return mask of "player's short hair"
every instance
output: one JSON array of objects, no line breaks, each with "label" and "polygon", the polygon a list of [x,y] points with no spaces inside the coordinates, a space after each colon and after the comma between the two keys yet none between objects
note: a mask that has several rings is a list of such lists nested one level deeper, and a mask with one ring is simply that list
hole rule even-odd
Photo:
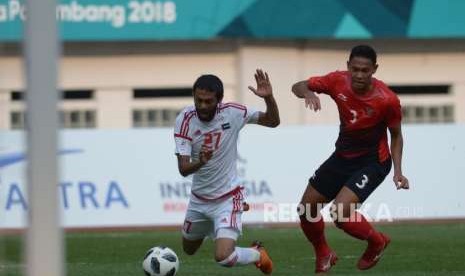
[{"label": "player's short hair", "polygon": [[193,86],[193,90],[194,92],[197,88],[201,89],[216,93],[218,101],[220,102],[223,98],[224,93],[223,84],[221,80],[216,76],[211,74],[207,74],[199,77],[195,82]]},{"label": "player's short hair", "polygon": [[377,54],[376,52],[371,46],[367,45],[360,45],[353,47],[350,54],[349,61],[353,58],[356,57],[361,57],[366,58],[372,61],[374,63],[372,64],[377,64]]}]

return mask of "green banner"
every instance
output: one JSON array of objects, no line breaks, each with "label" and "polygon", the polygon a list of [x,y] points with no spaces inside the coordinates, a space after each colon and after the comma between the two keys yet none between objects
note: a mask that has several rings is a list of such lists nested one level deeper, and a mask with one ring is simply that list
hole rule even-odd
[{"label": "green banner", "polygon": [[[100,41],[123,40],[177,40],[206,39],[214,36],[226,25],[256,0],[236,0],[232,1],[222,0],[97,0],[61,0],[57,6],[56,13],[62,39],[68,41]],[[24,0],[0,0],[0,41],[16,41],[21,39],[23,22],[27,17]]]},{"label": "green banner", "polygon": [[[310,39],[321,38],[344,39],[393,38],[465,38],[465,1],[458,0],[285,0],[98,0],[59,0],[56,9],[56,17],[58,21],[61,38],[66,41],[110,41],[203,40],[215,38],[234,38],[239,37],[263,39]],[[19,41],[22,37],[22,26],[27,17],[27,11],[24,4],[25,0],[0,0],[0,41]]]}]

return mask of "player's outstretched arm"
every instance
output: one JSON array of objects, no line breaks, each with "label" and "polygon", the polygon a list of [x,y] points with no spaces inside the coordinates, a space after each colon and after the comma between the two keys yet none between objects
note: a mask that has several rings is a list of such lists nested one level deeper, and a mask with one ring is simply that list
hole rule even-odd
[{"label": "player's outstretched arm", "polygon": [[269,127],[276,127],[280,124],[280,120],[278,107],[276,102],[273,96],[271,83],[268,74],[260,69],[257,69],[255,75],[256,85],[257,83],[257,89],[251,86],[247,87],[256,95],[264,99],[266,106],[266,112],[259,112],[258,124]]},{"label": "player's outstretched arm", "polygon": [[403,142],[403,138],[400,124],[395,127],[389,127],[391,138],[391,153],[393,161],[394,169],[394,175],[393,180],[398,190],[399,189],[409,189],[409,182],[407,178],[403,175],[402,170],[402,162]]},{"label": "player's outstretched arm", "polygon": [[292,91],[296,97],[305,99],[305,106],[310,109],[315,111],[321,110],[321,104],[318,96],[313,92],[308,89],[307,85],[307,81],[303,80],[305,81],[300,81],[296,83],[292,86]]},{"label": "player's outstretched arm", "polygon": [[213,152],[212,150],[205,147],[201,150],[199,157],[199,160],[193,161],[191,160],[191,156],[177,154],[178,164],[178,168],[181,175],[185,177],[197,171],[211,159]]}]

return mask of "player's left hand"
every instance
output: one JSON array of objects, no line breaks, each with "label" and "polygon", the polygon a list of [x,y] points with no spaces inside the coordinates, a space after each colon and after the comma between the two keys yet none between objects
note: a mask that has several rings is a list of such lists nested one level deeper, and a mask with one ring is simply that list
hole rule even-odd
[{"label": "player's left hand", "polygon": [[201,163],[201,164],[205,164],[212,158],[213,152],[213,151],[211,147],[207,145],[202,145],[201,151],[200,151],[199,155],[199,159]]},{"label": "player's left hand", "polygon": [[401,174],[395,174],[393,178],[393,180],[395,184],[397,189],[409,189],[409,182],[407,178]]},{"label": "player's left hand", "polygon": [[253,86],[248,86],[249,89],[256,95],[262,98],[268,97],[272,95],[272,88],[268,74],[260,69],[257,69],[255,74],[254,74],[257,86],[257,88],[251,87]]}]

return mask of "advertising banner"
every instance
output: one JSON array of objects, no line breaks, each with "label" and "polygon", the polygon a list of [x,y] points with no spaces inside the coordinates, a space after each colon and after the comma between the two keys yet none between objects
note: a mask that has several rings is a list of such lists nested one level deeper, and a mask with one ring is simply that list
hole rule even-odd
[{"label": "advertising banner", "polygon": [[[465,18],[463,14],[465,2],[460,0],[448,0],[446,6],[443,1],[429,0],[391,1],[377,0],[363,1],[327,0],[295,0],[289,1],[273,0],[99,0],[57,0],[56,15],[62,40],[67,41],[149,41],[172,40],[204,40],[220,38],[291,39],[361,39],[384,38],[465,38]],[[0,0],[0,41],[20,41],[22,37],[22,24],[28,18],[24,0]]]},{"label": "advertising banner", "polygon": [[[56,9],[57,20],[60,24],[61,38],[66,41],[76,41],[151,40],[204,39],[213,37],[236,16],[251,4],[254,0],[223,1],[219,0],[205,0],[199,1],[181,0],[59,0]],[[0,0],[0,41],[17,41],[21,39],[23,22],[27,19],[27,10],[23,0]]]},{"label": "advertising banner", "polygon": [[[184,178],[179,174],[174,149],[173,133],[171,129],[117,130],[66,130],[61,132],[61,146],[57,152],[60,162],[60,181],[57,185],[57,195],[60,199],[63,227],[124,227],[178,225],[182,224],[190,192],[191,177]],[[333,150],[338,131],[337,127],[281,127],[272,129],[256,126],[246,126],[242,132],[239,142],[238,172],[243,180],[251,210],[243,214],[244,223],[285,223],[298,221],[296,206],[307,185],[308,179]],[[392,172],[362,207],[362,211],[370,216],[372,220],[387,221],[403,219],[465,218],[465,187],[461,181],[461,172],[465,171],[465,145],[465,127],[451,125],[447,126],[412,126],[404,128],[404,173],[411,181],[411,190],[397,191],[392,181]],[[0,136],[0,228],[24,228],[28,207],[27,182],[25,178],[26,160],[23,131],[1,131]],[[329,210],[325,209],[325,217],[329,221]]]}]

